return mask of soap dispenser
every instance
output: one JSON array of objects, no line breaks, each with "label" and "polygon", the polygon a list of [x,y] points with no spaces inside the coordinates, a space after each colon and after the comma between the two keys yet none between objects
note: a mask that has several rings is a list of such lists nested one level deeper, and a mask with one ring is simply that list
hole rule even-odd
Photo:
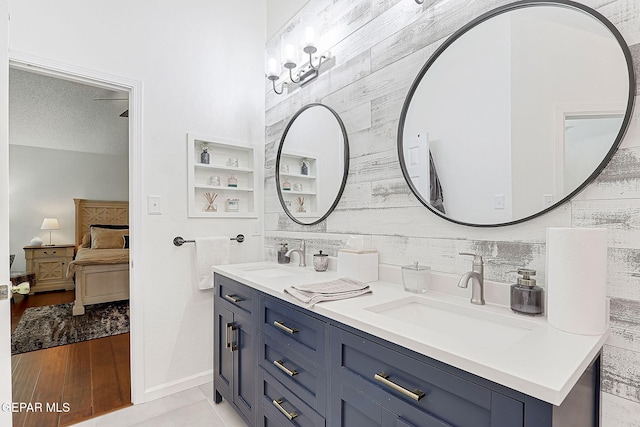
[{"label": "soap dispenser", "polygon": [[511,285],[510,294],[510,305],[513,312],[529,315],[539,315],[543,313],[543,289],[536,285],[536,280],[530,277],[536,274],[536,270],[522,268],[517,270],[517,273],[522,276],[517,278],[517,284]]},{"label": "soap dispenser", "polygon": [[280,264],[285,264],[290,262],[290,257],[285,255],[288,251],[287,243],[282,243],[280,248],[277,252],[277,262]]}]

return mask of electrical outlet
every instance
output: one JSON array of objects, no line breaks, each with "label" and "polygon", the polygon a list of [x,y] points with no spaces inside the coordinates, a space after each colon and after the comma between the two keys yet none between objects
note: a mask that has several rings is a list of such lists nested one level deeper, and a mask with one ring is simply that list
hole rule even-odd
[{"label": "electrical outlet", "polygon": [[549,207],[553,205],[553,194],[544,194],[543,197],[543,207],[545,208]]},{"label": "electrical outlet", "polygon": [[160,215],[162,214],[161,207],[161,197],[159,196],[153,196],[149,195],[148,198],[148,214],[151,215]]},{"label": "electrical outlet", "polygon": [[494,198],[494,209],[498,210],[502,210],[505,209],[505,198],[504,194],[496,194]]}]

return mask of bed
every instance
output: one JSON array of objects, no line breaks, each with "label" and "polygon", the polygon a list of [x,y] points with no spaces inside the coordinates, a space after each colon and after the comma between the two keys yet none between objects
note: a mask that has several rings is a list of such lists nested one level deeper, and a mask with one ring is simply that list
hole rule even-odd
[{"label": "bed", "polygon": [[[82,199],[74,199],[75,205],[75,244],[76,252],[74,260],[67,268],[67,277],[75,277],[75,302],[73,308],[73,315],[83,315],[85,311],[85,305],[129,299],[129,291],[128,202],[124,201],[101,201]],[[116,243],[116,237],[120,238],[120,247]]]}]

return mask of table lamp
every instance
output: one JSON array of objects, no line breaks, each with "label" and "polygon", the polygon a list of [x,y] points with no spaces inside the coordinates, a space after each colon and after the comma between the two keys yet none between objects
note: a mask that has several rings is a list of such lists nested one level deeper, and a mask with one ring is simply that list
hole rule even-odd
[{"label": "table lamp", "polygon": [[51,234],[51,230],[56,230],[60,229],[60,227],[57,218],[44,218],[41,228],[43,230],[49,230],[50,234],[50,242],[48,246],[52,246]]}]

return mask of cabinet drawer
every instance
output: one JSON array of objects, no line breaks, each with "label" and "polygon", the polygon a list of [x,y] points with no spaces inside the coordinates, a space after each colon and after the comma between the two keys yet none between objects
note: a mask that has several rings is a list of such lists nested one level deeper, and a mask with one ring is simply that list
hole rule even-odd
[{"label": "cabinet drawer", "polygon": [[285,426],[318,427],[325,426],[325,419],[317,413],[292,392],[285,387],[260,367],[258,375],[259,386],[258,391],[260,406],[257,425],[260,427],[273,426]]},{"label": "cabinet drawer", "polygon": [[214,275],[214,279],[216,295],[219,299],[232,307],[236,307],[241,309],[250,314],[252,310],[252,303],[253,293],[251,288],[245,285],[228,278],[215,273]]},{"label": "cabinet drawer", "polygon": [[326,324],[286,303],[281,303],[266,297],[260,297],[260,312],[259,327],[266,334],[280,341],[283,351],[293,350],[314,363],[318,366],[323,366],[326,335]]},{"label": "cabinet drawer", "polygon": [[63,260],[67,258],[73,258],[73,247],[63,248],[53,247],[51,248],[46,248],[36,249],[32,250],[33,259],[48,259],[55,258]]},{"label": "cabinet drawer", "polygon": [[340,426],[395,427],[455,427],[427,414],[421,413],[419,423],[415,424],[403,418],[387,409],[381,404],[371,400],[363,393],[347,384],[337,381],[333,381],[331,386],[330,401],[330,405],[334,409],[331,413],[330,425]]},{"label": "cabinet drawer", "polygon": [[486,388],[426,363],[336,327],[331,328],[331,372],[337,375],[340,381],[350,384],[411,423],[422,426],[420,420],[424,413],[450,424],[461,427],[467,426],[476,427],[491,426],[492,391]]},{"label": "cabinet drawer", "polygon": [[326,381],[326,371],[300,355],[296,352],[287,349],[281,345],[281,341],[264,334],[260,334],[259,363],[264,369],[320,414],[324,416]]}]

